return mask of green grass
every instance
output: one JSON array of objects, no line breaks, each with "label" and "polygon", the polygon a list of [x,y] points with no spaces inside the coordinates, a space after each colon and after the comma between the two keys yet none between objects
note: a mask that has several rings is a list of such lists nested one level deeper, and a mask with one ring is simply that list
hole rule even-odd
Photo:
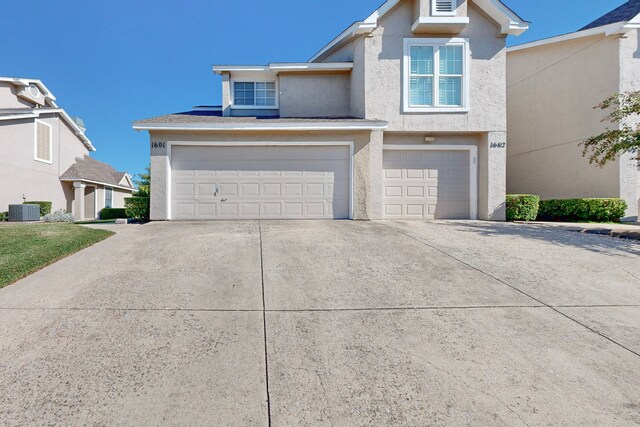
[{"label": "green grass", "polygon": [[108,224],[112,223],[115,224],[116,220],[117,219],[112,219],[108,220],[95,220],[79,221],[75,221],[74,224],[84,225],[95,224]]},{"label": "green grass", "polygon": [[0,289],[63,258],[92,245],[114,234],[110,231],[93,229],[72,224],[6,224],[0,226]]}]

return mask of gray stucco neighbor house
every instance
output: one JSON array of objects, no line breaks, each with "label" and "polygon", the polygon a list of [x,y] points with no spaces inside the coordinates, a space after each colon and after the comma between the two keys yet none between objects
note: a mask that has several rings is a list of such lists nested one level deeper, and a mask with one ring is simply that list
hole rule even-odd
[{"label": "gray stucco neighbor house", "polygon": [[213,71],[222,76],[222,105],[218,107],[197,107],[190,111],[134,122],[134,129],[151,132],[151,220],[263,218],[406,219],[461,218],[504,220],[506,152],[506,36],[524,32],[529,25],[498,0],[389,0],[364,20],[354,23],[306,62],[249,66],[215,65]]},{"label": "gray stucco neighbor house", "polygon": [[640,0],[631,0],[580,29],[574,32],[509,48],[507,55],[507,99],[508,113],[507,188],[510,193],[538,193],[543,199],[593,197],[618,197],[626,200],[628,207],[624,221],[637,221],[640,207],[640,171],[634,153],[628,153],[602,168],[589,164],[588,159],[583,157],[580,143],[614,125],[601,122],[607,112],[593,108],[613,94],[640,90]]},{"label": "gray stucco neighbor house", "polygon": [[124,196],[130,196],[134,189],[129,176],[125,173],[118,173],[110,166],[90,158],[89,153],[96,150],[85,133],[84,123],[80,120],[72,118],[56,104],[56,98],[40,80],[20,78],[0,77],[0,211],[7,211],[9,204],[20,204],[26,199],[30,201],[51,201],[53,211],[62,209],[72,212],[77,219],[95,219],[103,206],[124,207]]}]

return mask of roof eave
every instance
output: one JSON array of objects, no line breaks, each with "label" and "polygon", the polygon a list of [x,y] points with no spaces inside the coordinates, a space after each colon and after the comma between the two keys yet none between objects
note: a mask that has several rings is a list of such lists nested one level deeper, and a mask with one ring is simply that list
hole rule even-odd
[{"label": "roof eave", "polygon": [[383,121],[375,121],[377,122],[359,123],[331,123],[333,122],[299,123],[294,124],[288,123],[275,123],[260,125],[252,124],[231,123],[225,124],[213,123],[148,123],[134,122],[133,129],[139,131],[155,131],[159,130],[182,131],[268,131],[272,130],[287,131],[312,131],[335,130],[383,130],[388,127],[388,123]]},{"label": "roof eave", "polygon": [[508,53],[515,52],[548,45],[565,42],[598,35],[603,35],[606,37],[616,34],[625,34],[635,29],[640,29],[640,22],[629,21],[611,24],[557,36],[510,47],[507,50]]}]

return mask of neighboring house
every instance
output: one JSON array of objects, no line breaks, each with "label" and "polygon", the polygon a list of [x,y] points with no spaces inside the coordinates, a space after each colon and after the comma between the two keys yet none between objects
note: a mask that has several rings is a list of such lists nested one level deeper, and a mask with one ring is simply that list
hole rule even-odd
[{"label": "neighboring house", "polygon": [[626,154],[602,168],[590,164],[587,158],[583,157],[580,143],[614,125],[601,122],[607,112],[593,108],[613,94],[640,90],[640,0],[632,0],[575,32],[510,48],[507,55],[508,131],[507,188],[509,193],[534,193],[544,198],[619,197],[627,200],[628,208],[625,220],[637,222],[640,199],[640,172],[633,153]]},{"label": "neighboring house", "polygon": [[63,209],[72,212],[79,219],[94,219],[104,206],[123,207],[123,195],[130,195],[134,190],[130,177],[124,172],[118,173],[111,167],[88,157],[89,152],[96,150],[85,134],[85,129],[81,120],[77,118],[73,119],[56,104],[56,98],[40,80],[0,77],[0,183],[0,211],[7,211],[9,204],[20,204],[24,201],[52,201],[52,211]]},{"label": "neighboring house", "polygon": [[506,35],[525,32],[529,25],[498,0],[389,0],[365,20],[354,23],[306,63],[274,63],[264,66],[214,66],[214,72],[222,76],[222,107],[216,108],[197,107],[191,111],[134,122],[134,129],[151,132],[151,219],[288,218],[383,219],[477,218],[504,221],[506,138]]}]

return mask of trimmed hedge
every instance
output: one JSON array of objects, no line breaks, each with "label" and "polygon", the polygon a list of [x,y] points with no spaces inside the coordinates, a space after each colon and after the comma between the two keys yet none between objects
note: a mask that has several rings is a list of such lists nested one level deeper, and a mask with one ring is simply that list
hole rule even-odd
[{"label": "trimmed hedge", "polygon": [[40,217],[43,217],[48,214],[51,213],[52,206],[52,202],[48,201],[26,201],[22,204],[36,204],[40,206]]},{"label": "trimmed hedge", "polygon": [[506,200],[506,215],[507,221],[513,221],[517,220],[524,221],[532,221],[537,219],[540,201],[540,196],[524,194],[522,195],[507,195]]},{"label": "trimmed hedge", "polygon": [[105,208],[100,211],[99,216],[100,220],[123,219],[128,218],[125,211],[125,208]]},{"label": "trimmed hedge", "polygon": [[540,207],[538,216],[538,220],[553,221],[582,222],[618,222],[624,215],[627,208],[627,204],[624,200],[617,198],[585,198],[583,199],[567,199],[545,200],[540,202]]},{"label": "trimmed hedge", "polygon": [[130,198],[125,198],[125,207],[126,217],[145,222],[149,220],[150,198],[146,197],[132,197]]}]

